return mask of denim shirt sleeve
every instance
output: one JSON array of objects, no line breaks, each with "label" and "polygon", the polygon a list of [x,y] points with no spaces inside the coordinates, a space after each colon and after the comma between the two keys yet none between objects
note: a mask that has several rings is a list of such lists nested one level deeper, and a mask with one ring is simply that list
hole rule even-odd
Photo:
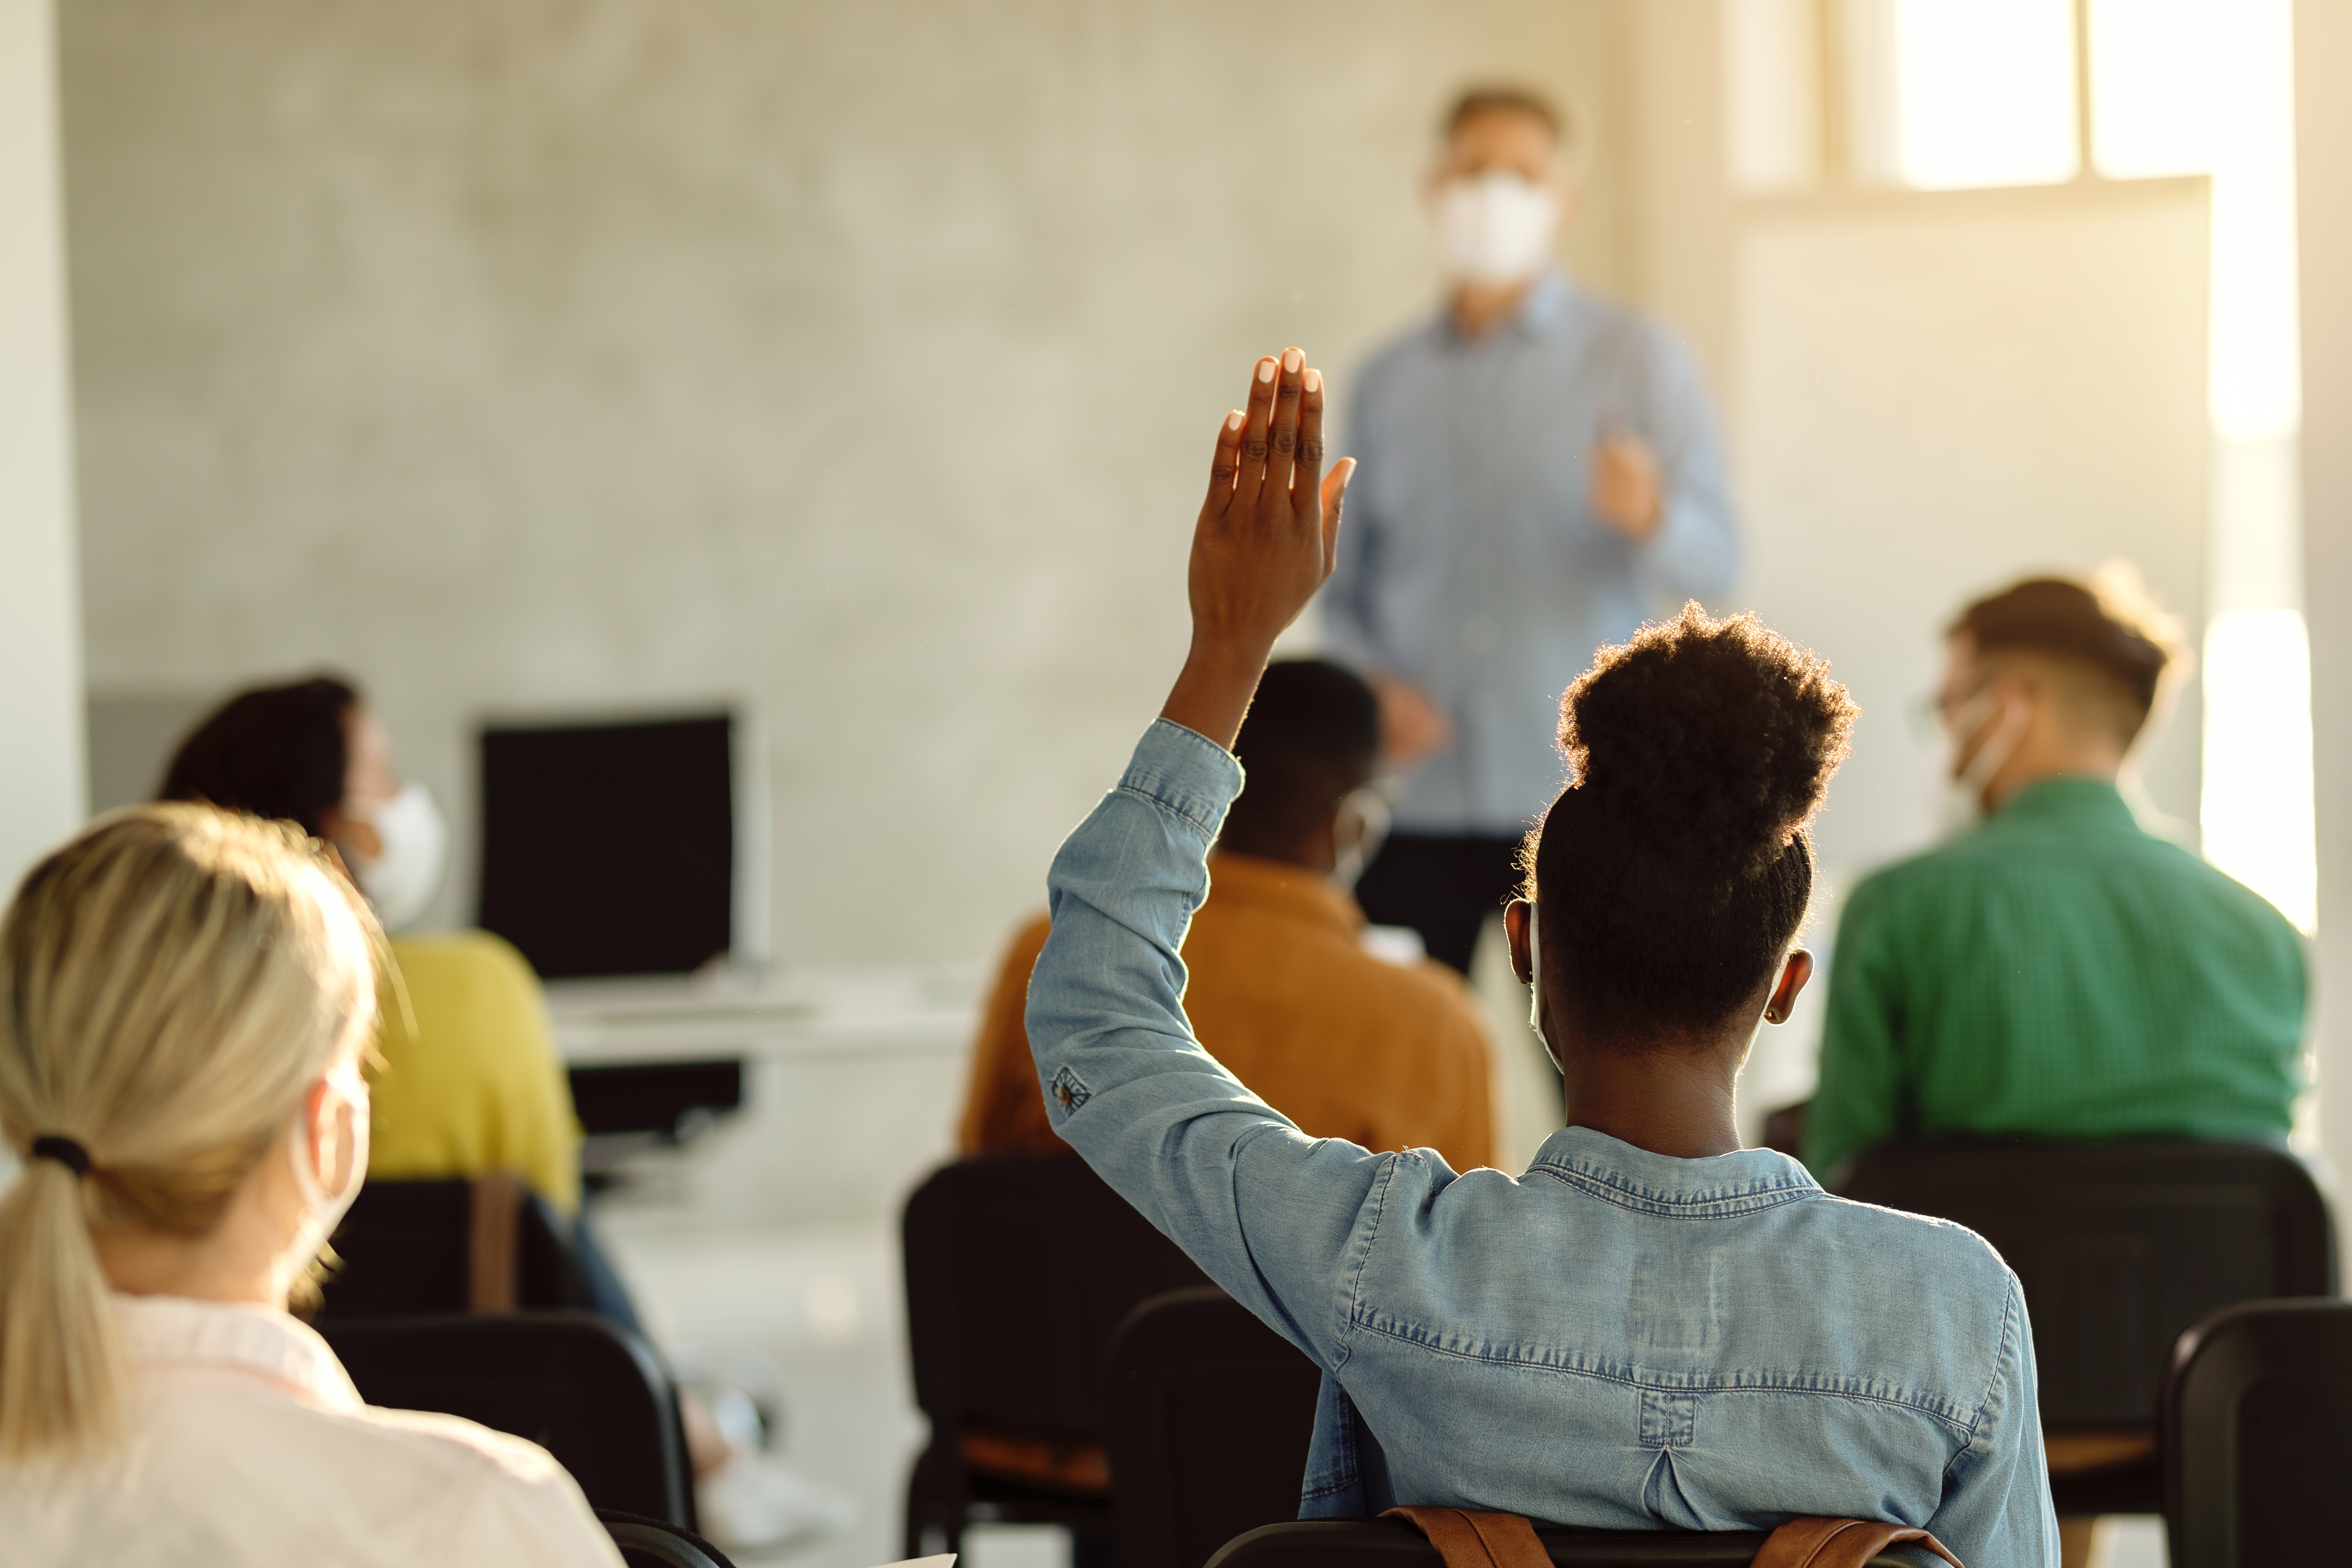
[{"label": "denim shirt sleeve", "polygon": [[1231,1294],[1328,1370],[1345,1362],[1348,1285],[1369,1244],[1379,1198],[1400,1159],[1429,1156],[1375,1155],[1340,1140],[1312,1140],[1252,1093],[1196,1042],[1181,1005],[1186,975],[1179,952],[1192,916],[1208,892],[1205,853],[1243,780],[1238,762],[1214,742],[1163,719],[1144,734],[1121,781],[1061,847],[1048,878],[1052,931],[1032,977],[1025,1022],[1048,1113],[1060,1135],[1108,1183]]},{"label": "denim shirt sleeve", "polygon": [[2042,1564],[2053,1568],[2060,1562],[2060,1547],[2038,1412],[2037,1377],[2029,1318],[2019,1283],[2012,1272],[2009,1277],[2002,1351],[1971,1437],[1947,1469],[1943,1501],[1927,1526],[1932,1533],[1966,1564]]}]

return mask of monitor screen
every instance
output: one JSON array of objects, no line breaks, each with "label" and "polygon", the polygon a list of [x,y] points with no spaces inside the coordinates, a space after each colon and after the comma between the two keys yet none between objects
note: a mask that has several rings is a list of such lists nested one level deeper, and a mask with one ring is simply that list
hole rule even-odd
[{"label": "monitor screen", "polygon": [[722,714],[639,722],[484,729],[481,752],[482,833],[479,924],[514,943],[544,978],[687,973],[730,951],[733,938],[735,826],[732,719]]}]

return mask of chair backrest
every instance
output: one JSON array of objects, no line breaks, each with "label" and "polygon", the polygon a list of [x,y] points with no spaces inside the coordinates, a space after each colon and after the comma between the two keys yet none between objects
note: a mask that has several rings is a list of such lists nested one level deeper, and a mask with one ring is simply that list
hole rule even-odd
[{"label": "chair backrest", "polygon": [[1136,1308],[1118,1331],[1108,1351],[1105,1402],[1120,1568],[1201,1568],[1223,1543],[1257,1526],[1296,1521],[1321,1375],[1316,1363],[1214,1286],[1158,1295]]},{"label": "chair backrest", "polygon": [[613,1509],[596,1509],[596,1516],[613,1538],[626,1568],[734,1568],[730,1561],[719,1549],[696,1533],[660,1521]]},{"label": "chair backrest", "polygon": [[581,1312],[532,1312],[384,1319],[367,1321],[320,1321],[319,1328],[369,1405],[451,1414],[538,1442],[571,1472],[592,1505],[671,1521],[690,1530],[696,1521],[676,1393],[662,1365],[646,1342],[597,1315]]},{"label": "chair backrest", "polygon": [[548,1203],[509,1173],[490,1173],[477,1180],[371,1181],[363,1187],[331,1240],[339,1263],[324,1287],[320,1319],[337,1321],[476,1310],[584,1308],[591,1304],[563,1223]]},{"label": "chair backrest", "polygon": [[[1444,1558],[1423,1535],[1402,1519],[1298,1521],[1256,1528],[1229,1542],[1208,1561],[1207,1568],[1444,1568]],[[1538,1526],[1536,1535],[1557,1568],[1749,1568],[1769,1532],[1747,1531],[1697,1533],[1669,1531],[1583,1531]],[[1912,1560],[1884,1552],[1871,1560],[1870,1568],[1912,1568]]]},{"label": "chair backrest", "polygon": [[2352,1302],[2289,1300],[2242,1305],[2217,1313],[2181,1336],[2165,1385],[2161,1434],[2172,1568],[2263,1568],[2274,1564],[2342,1561],[2352,1554],[2334,1489],[2352,1474]]},{"label": "chair backrest", "polygon": [[2219,1308],[2252,1299],[2332,1295],[2335,1282],[2332,1229],[2326,1203],[2302,1163],[2284,1152],[2257,1146],[2160,1141],[2074,1145],[1955,1139],[1885,1145],[1864,1152],[1839,1187],[1843,1196],[1948,1219],[1975,1230],[1996,1248],[2021,1279],[2032,1321],[2043,1426],[2057,1432],[2151,1426],[2175,1338]]},{"label": "chair backrest", "polygon": [[958,1163],[937,1170],[908,1199],[903,1221],[908,1317],[917,1402],[932,1422],[935,1446],[950,1452],[969,1426],[1049,1439],[1098,1440],[1102,1431],[1101,1382],[1104,1356],[1115,1331],[1137,1303],[1168,1290],[1207,1282],[1197,1268],[1075,1156],[993,1155]]}]

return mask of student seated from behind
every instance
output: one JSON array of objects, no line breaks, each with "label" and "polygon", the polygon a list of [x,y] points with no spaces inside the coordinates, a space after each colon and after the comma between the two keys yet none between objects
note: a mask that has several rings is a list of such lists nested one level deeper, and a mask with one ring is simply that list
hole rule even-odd
[{"label": "student seated from behind", "polygon": [[1950,628],[1939,707],[1954,744],[1953,776],[1984,819],[1941,847],[1870,877],[1849,896],[1840,922],[1822,1048],[1820,1087],[1808,1112],[1806,1163],[1824,1179],[1862,1149],[1891,1139],[1975,1134],[2081,1139],[2165,1135],[2219,1140],[2279,1140],[2286,1134],[2296,1093],[2307,987],[2301,937],[2269,902],[2179,846],[2142,829],[2115,784],[2126,753],[2147,721],[2171,654],[2154,620],[2069,581],[2037,578],[1969,605]]},{"label": "student seated from behind", "polygon": [[454,1418],[366,1406],[326,1342],[286,1310],[366,1174],[369,1099],[359,1064],[376,1026],[375,921],[341,878],[292,828],[194,805],[157,805],[114,814],[34,868],[0,921],[0,1130],[23,1169],[0,1204],[0,1550],[10,1564],[175,1568],[179,1565],[611,1565],[622,1561],[571,1477],[538,1446]]},{"label": "student seated from behind", "polygon": [[1926,1527],[1974,1568],[2054,1564],[2059,1545],[2042,1461],[2031,1332],[2016,1279],[1983,1241],[1958,1226],[1829,1197],[1792,1159],[1738,1147],[1734,1082],[1759,1019],[1784,1020],[1811,964],[1793,945],[1812,879],[1806,826],[1844,748],[1854,709],[1822,664],[1747,618],[1711,622],[1695,607],[1603,653],[1564,698],[1561,735],[1577,772],[1530,842],[1530,896],[1506,911],[1515,965],[1534,984],[1534,1021],[1564,1075],[1570,1117],[1522,1176],[1454,1170],[1429,1150],[1381,1153],[1303,1133],[1212,1058],[1185,1016],[1180,942],[1208,887],[1207,850],[1243,782],[1230,746],[1273,642],[1328,574],[1346,462],[1321,483],[1321,382],[1295,350],[1258,363],[1246,409],[1221,429],[1189,569],[1193,643],[1166,704],[1115,787],[1063,846],[1048,876],[1053,928],[1030,985],[1027,1027],[1055,1130],[1219,1283],[1325,1369],[1301,1514],[1360,1517],[1396,1503],[1465,1506],[1580,1526],[1717,1530],[1772,1527],[1797,1516],[1861,1517]]},{"label": "student seated from behind", "polygon": [[373,1075],[375,1123],[371,1174],[380,1180],[473,1177],[496,1170],[518,1172],[563,1215],[575,1215],[580,1206],[579,1129],[562,1065],[555,1053],[539,979],[513,946],[484,931],[424,934],[399,931],[420,913],[439,881],[444,837],[440,819],[423,786],[400,782],[384,729],[351,684],[324,678],[240,693],[206,719],[181,743],[160,794],[290,821],[336,849],[394,935],[389,943],[404,997],[386,989],[381,1051],[386,1070]]},{"label": "student seated from behind", "polygon": [[[1212,888],[1183,940],[1187,1012],[1221,1062],[1311,1135],[1342,1137],[1370,1149],[1432,1146],[1459,1169],[1490,1162],[1491,1084],[1485,1022],[1458,975],[1431,960],[1400,967],[1364,951],[1364,915],[1332,875],[1344,855],[1360,859],[1364,821],[1351,802],[1374,774],[1381,742],[1378,700],[1360,677],[1333,664],[1306,659],[1270,665],[1234,747],[1249,778],[1208,858]],[[1066,1152],[1045,1113],[1022,1018],[1032,972],[1050,926],[1042,916],[1016,935],[982,1022],[961,1131],[963,1152]]]}]

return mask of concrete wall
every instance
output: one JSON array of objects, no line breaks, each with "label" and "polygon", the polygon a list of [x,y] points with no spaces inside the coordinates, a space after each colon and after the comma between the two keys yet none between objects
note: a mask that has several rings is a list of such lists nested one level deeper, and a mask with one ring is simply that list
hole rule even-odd
[{"label": "concrete wall", "polygon": [[[2303,389],[2304,593],[2311,644],[2319,907],[2315,973],[2316,1035],[2322,1144],[2339,1175],[2352,1170],[2352,107],[2341,89],[2352,68],[2352,11],[2331,0],[2306,0],[2296,6],[2299,212]],[[2337,1193],[2338,1232],[2352,1244],[2352,1203]]]},{"label": "concrete wall", "polygon": [[471,727],[482,715],[626,710],[739,700],[764,727],[774,792],[775,949],[786,962],[981,958],[1041,892],[1044,863],[1158,706],[1185,635],[1182,563],[1208,442],[1255,354],[1294,340],[1340,370],[1433,298],[1416,185],[1436,110],[1463,79],[1497,72],[1553,86],[1584,108],[1601,151],[1587,215],[1567,243],[1571,268],[1606,286],[1622,281],[1627,225],[1617,165],[1622,2],[1155,4],[639,5],[620,0],[79,1],[63,17],[63,78],[92,689],[154,699],[329,664],[361,677],[389,721],[404,766],[457,809],[457,879],[440,913],[469,911]]},{"label": "concrete wall", "polygon": [[76,587],[58,174],[52,16],[49,0],[0,0],[0,901],[4,901],[28,863],[77,826],[84,811],[80,632]]}]

